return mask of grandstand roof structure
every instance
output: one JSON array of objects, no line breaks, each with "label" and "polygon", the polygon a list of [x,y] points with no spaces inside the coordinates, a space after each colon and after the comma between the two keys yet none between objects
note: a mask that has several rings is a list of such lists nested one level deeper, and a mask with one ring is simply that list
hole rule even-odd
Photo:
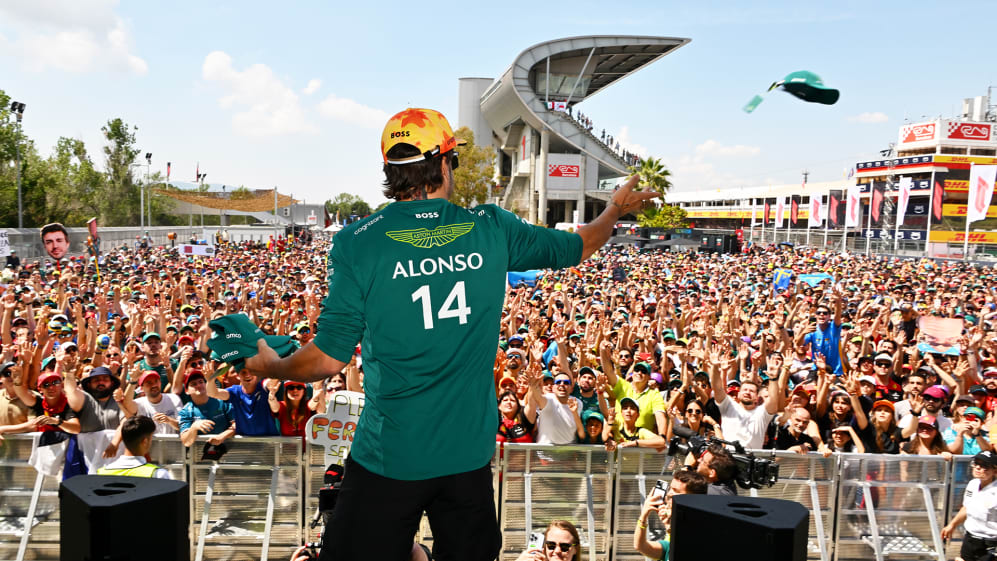
[{"label": "grandstand roof structure", "polygon": [[616,152],[562,111],[552,110],[547,102],[564,102],[570,106],[589,98],[621,79],[652,63],[689,42],[687,38],[645,36],[583,36],[553,40],[531,46],[518,55],[511,65],[483,94],[480,101],[482,115],[501,142],[503,149],[514,148],[524,126],[550,131],[550,152],[579,152],[598,159],[599,179],[621,176],[627,173],[627,165]]}]

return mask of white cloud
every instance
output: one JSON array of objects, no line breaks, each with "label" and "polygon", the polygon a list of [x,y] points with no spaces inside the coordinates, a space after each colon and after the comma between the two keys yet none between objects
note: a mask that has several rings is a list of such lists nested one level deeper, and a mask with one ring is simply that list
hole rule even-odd
[{"label": "white cloud", "polygon": [[629,126],[622,126],[619,132],[614,137],[614,142],[618,142],[623,150],[627,150],[643,158],[648,156],[648,149],[644,146],[636,143],[631,140],[629,136]]},{"label": "white cloud", "polygon": [[116,0],[54,0],[45,2],[7,2],[0,5],[0,21],[11,22],[12,37],[0,45],[2,51],[15,56],[28,68],[35,71],[42,71],[52,68],[68,72],[79,73],[105,69],[143,75],[148,72],[148,64],[133,51],[131,34],[124,20],[115,14]]},{"label": "white cloud", "polygon": [[[714,139],[709,139],[695,147],[692,154],[685,154],[674,159],[664,158],[672,174],[672,180],[676,192],[692,190],[713,189],[757,184],[757,180],[751,183],[736,174],[724,170],[732,159],[756,156],[762,152],[758,146],[738,145],[724,145]],[[719,168],[717,158],[723,158]]]},{"label": "white cloud", "polygon": [[239,111],[232,116],[233,128],[239,133],[254,137],[299,133],[317,132],[317,128],[306,120],[297,95],[277,77],[269,67],[263,64],[254,64],[241,71],[234,68],[231,57],[223,51],[215,51],[207,54],[202,67],[202,78],[215,83],[226,92],[219,100],[220,107],[227,109],[233,108]]},{"label": "white cloud", "polygon": [[322,85],[322,81],[318,79],[311,79],[308,83],[306,87],[301,92],[306,95],[310,95],[316,92]]},{"label": "white cloud", "polygon": [[865,112],[858,115],[848,117],[847,120],[851,122],[866,123],[881,123],[888,122],[889,119],[887,115],[881,112]]},{"label": "white cloud", "polygon": [[381,129],[390,117],[387,112],[374,108],[369,107],[347,98],[340,98],[331,94],[317,106],[319,111],[324,116],[361,126],[376,129]]},{"label": "white cloud", "polygon": [[756,146],[738,145],[726,146],[713,139],[710,139],[695,147],[695,151],[696,155],[701,157],[718,156],[730,157],[743,156],[751,156],[759,154],[761,150]]}]

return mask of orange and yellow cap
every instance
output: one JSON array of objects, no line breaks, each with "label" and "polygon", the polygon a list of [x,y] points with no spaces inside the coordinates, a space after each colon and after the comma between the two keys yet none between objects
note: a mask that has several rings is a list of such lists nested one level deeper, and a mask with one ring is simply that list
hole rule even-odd
[{"label": "orange and yellow cap", "polygon": [[[458,145],[466,144],[464,140],[456,138],[450,125],[445,117],[436,110],[417,108],[409,108],[393,116],[387,123],[382,134],[381,149],[385,164],[402,165],[418,162],[452,150]],[[389,160],[386,153],[394,146],[402,143],[411,145],[420,150],[421,154],[406,158]]]}]

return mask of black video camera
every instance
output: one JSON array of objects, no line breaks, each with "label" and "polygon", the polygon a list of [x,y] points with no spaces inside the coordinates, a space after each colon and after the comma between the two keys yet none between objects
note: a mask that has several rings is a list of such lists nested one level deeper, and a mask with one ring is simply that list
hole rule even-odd
[{"label": "black video camera", "polygon": [[778,481],[779,473],[779,466],[774,457],[774,452],[772,458],[758,458],[746,451],[738,441],[731,442],[715,438],[708,438],[696,435],[684,438],[680,436],[673,437],[668,446],[667,454],[681,459],[691,453],[695,458],[699,459],[711,444],[719,444],[725,447],[731,454],[735,462],[735,481],[743,489],[759,489],[772,486]]},{"label": "black video camera", "polygon": [[[327,467],[324,477],[323,486],[319,491],[319,504],[309,528],[315,529],[320,523],[327,527],[337,502],[342,483],[344,468],[338,464],[332,464]],[[310,559],[318,559],[320,550],[324,543],[324,534],[319,543],[311,542],[306,544],[306,551]]]}]

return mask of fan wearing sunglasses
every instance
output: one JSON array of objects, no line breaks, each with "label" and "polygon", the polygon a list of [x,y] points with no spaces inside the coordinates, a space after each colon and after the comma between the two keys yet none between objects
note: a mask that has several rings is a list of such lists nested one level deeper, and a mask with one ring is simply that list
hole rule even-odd
[{"label": "fan wearing sunglasses", "polygon": [[526,411],[536,410],[537,419],[536,424],[537,429],[536,442],[540,444],[553,444],[557,445],[572,444],[585,437],[585,428],[580,416],[583,408],[581,401],[570,395],[573,385],[570,375],[559,372],[554,378],[553,393],[544,393],[542,386],[543,373],[537,366],[530,371],[530,385],[526,399],[527,403]]},{"label": "fan wearing sunglasses", "polygon": [[518,557],[516,561],[581,561],[581,550],[579,534],[576,528],[571,522],[564,520],[553,520],[546,529],[540,549],[529,549]]},{"label": "fan wearing sunglasses", "polygon": [[[64,433],[79,434],[81,425],[76,413],[69,406],[64,390],[61,376],[51,371],[45,371],[38,377],[38,387],[40,394],[30,391],[22,384],[10,384],[21,401],[30,408],[29,419],[23,423],[16,425],[8,425],[0,427],[0,435],[5,434],[28,432],[59,433],[64,434],[43,435],[42,444],[49,444],[63,440],[68,436]],[[19,365],[13,365],[10,370],[13,376],[18,374]],[[4,386],[7,386],[10,379],[4,379]]]}]

